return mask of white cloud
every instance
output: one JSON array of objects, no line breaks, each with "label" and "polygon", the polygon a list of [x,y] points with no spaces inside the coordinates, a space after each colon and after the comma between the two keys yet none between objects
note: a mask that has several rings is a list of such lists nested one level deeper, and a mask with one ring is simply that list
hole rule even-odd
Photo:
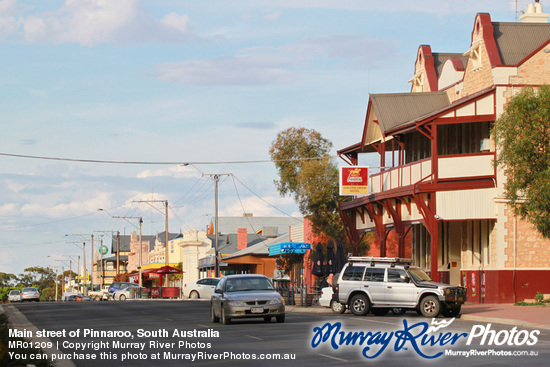
[{"label": "white cloud", "polygon": [[137,178],[165,177],[182,178],[197,177],[201,175],[193,167],[185,166],[172,166],[153,170],[144,170],[137,174]]},{"label": "white cloud", "polygon": [[16,0],[2,0],[0,3],[0,37],[7,36],[17,32],[20,27],[22,23],[21,15],[27,8],[26,6],[18,4]]},{"label": "white cloud", "polygon": [[186,14],[169,13],[161,19],[156,19],[144,9],[139,0],[66,0],[64,6],[54,11],[30,14],[24,20],[23,30],[25,40],[29,42],[59,43],[77,43],[82,45],[91,46],[107,43],[122,44],[138,44],[152,42],[167,42],[180,43],[188,41],[194,37],[190,27],[190,19]]},{"label": "white cloud", "polygon": [[358,35],[351,34],[347,35],[339,35],[312,37],[305,38],[299,41],[284,46],[285,52],[310,60],[317,58],[329,60],[349,60],[354,64],[360,65],[364,67],[367,65],[371,66],[375,63],[382,63],[393,55],[397,41],[389,38],[375,38],[365,35]]},{"label": "white cloud", "polygon": [[80,197],[89,197],[90,195],[85,195],[81,193],[71,195],[71,201],[66,203],[61,203],[53,204],[45,201],[41,202],[35,202],[24,204],[16,210],[17,214],[27,217],[39,217],[43,220],[46,218],[69,218],[69,217],[82,215],[82,213],[93,213],[99,208],[108,207],[112,200],[112,194],[104,192],[102,193],[97,193],[96,196],[86,200],[81,200]]},{"label": "white cloud", "polygon": [[275,12],[265,15],[264,18],[265,20],[272,21],[278,20],[282,15],[282,12],[278,11],[279,12]]},{"label": "white cloud", "polygon": [[[254,6],[307,9],[325,9],[359,11],[375,11],[385,13],[419,13],[445,15],[456,13],[467,13],[480,11],[480,4],[482,4],[486,12],[492,9],[501,9],[512,10],[514,6],[512,1],[508,2],[504,2],[501,0],[484,0],[482,3],[478,0],[466,0],[456,1],[448,0],[444,1],[438,0],[394,0],[390,2],[380,1],[350,0],[245,0],[244,3]],[[235,6],[234,2],[230,3]]]},{"label": "white cloud", "polygon": [[156,70],[151,74],[156,78],[163,81],[185,84],[200,85],[254,85],[283,84],[292,82],[297,79],[294,74],[286,69],[289,65],[288,60],[280,57],[268,55],[245,55],[207,60],[197,60],[158,64]]}]

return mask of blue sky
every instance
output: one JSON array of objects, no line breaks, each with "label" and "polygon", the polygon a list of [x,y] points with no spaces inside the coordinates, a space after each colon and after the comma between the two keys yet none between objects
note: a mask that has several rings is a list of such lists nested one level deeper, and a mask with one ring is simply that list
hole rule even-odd
[{"label": "blue sky", "polygon": [[[194,0],[100,0],[32,1],[0,0],[0,81],[0,112],[1,116],[0,153],[30,156],[133,162],[225,162],[269,160],[268,148],[279,130],[300,126],[316,129],[333,142],[335,151],[359,141],[369,93],[408,92],[418,45],[429,44],[434,52],[466,52],[474,19],[477,12],[490,12],[493,21],[515,21],[515,2],[502,0],[475,1],[419,0],[378,1],[362,0]],[[89,234],[108,229],[129,233],[135,228],[124,220],[115,220],[96,209],[105,207],[113,216],[144,216],[144,235],[164,231],[164,219],[158,209],[134,200],[157,199],[170,201],[170,232],[194,228],[203,229],[214,214],[213,180],[199,173],[231,173],[236,177],[222,176],[220,187],[220,216],[241,216],[244,210],[258,216],[299,215],[292,199],[280,197],[273,184],[277,174],[272,163],[171,165],[99,164],[0,156],[0,271],[18,273],[28,266],[61,265],[53,260],[81,253],[78,246],[67,242],[82,242],[85,237],[64,234]],[[528,1],[518,1],[518,9],[524,9]],[[550,8],[549,1],[541,1],[547,13]]]}]

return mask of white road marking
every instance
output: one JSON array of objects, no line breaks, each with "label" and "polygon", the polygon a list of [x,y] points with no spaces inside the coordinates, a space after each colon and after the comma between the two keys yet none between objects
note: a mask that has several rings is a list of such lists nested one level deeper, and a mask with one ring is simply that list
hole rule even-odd
[{"label": "white road marking", "polygon": [[318,354],[321,356],[332,359],[342,362],[350,362],[347,360],[335,357],[328,355],[322,354]]},{"label": "white road marking", "polygon": [[247,337],[258,340],[264,340],[262,339],[261,338],[249,335],[246,335]]}]

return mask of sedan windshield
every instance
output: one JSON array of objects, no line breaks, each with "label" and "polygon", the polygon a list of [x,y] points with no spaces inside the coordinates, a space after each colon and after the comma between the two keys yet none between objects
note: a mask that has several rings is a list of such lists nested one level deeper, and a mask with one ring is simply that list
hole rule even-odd
[{"label": "sedan windshield", "polygon": [[432,280],[422,269],[418,268],[412,268],[412,267],[407,270],[415,282],[429,281],[433,281]]},{"label": "sedan windshield", "polygon": [[267,278],[255,277],[246,277],[241,278],[233,278],[227,280],[226,289],[227,292],[249,291],[264,290],[274,290],[274,289],[271,283]]}]

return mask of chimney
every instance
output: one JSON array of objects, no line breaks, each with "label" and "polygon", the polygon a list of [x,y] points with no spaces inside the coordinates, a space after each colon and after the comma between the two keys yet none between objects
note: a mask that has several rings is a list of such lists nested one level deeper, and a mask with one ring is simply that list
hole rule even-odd
[{"label": "chimney", "polygon": [[237,235],[238,233],[238,237],[237,250],[242,250],[247,248],[247,229],[245,228],[238,228]]},{"label": "chimney", "polygon": [[520,18],[521,22],[528,23],[547,23],[548,18],[550,14],[543,13],[543,9],[541,4],[540,4],[539,0],[535,0],[535,4],[529,3],[527,6],[526,12],[521,15]]}]

